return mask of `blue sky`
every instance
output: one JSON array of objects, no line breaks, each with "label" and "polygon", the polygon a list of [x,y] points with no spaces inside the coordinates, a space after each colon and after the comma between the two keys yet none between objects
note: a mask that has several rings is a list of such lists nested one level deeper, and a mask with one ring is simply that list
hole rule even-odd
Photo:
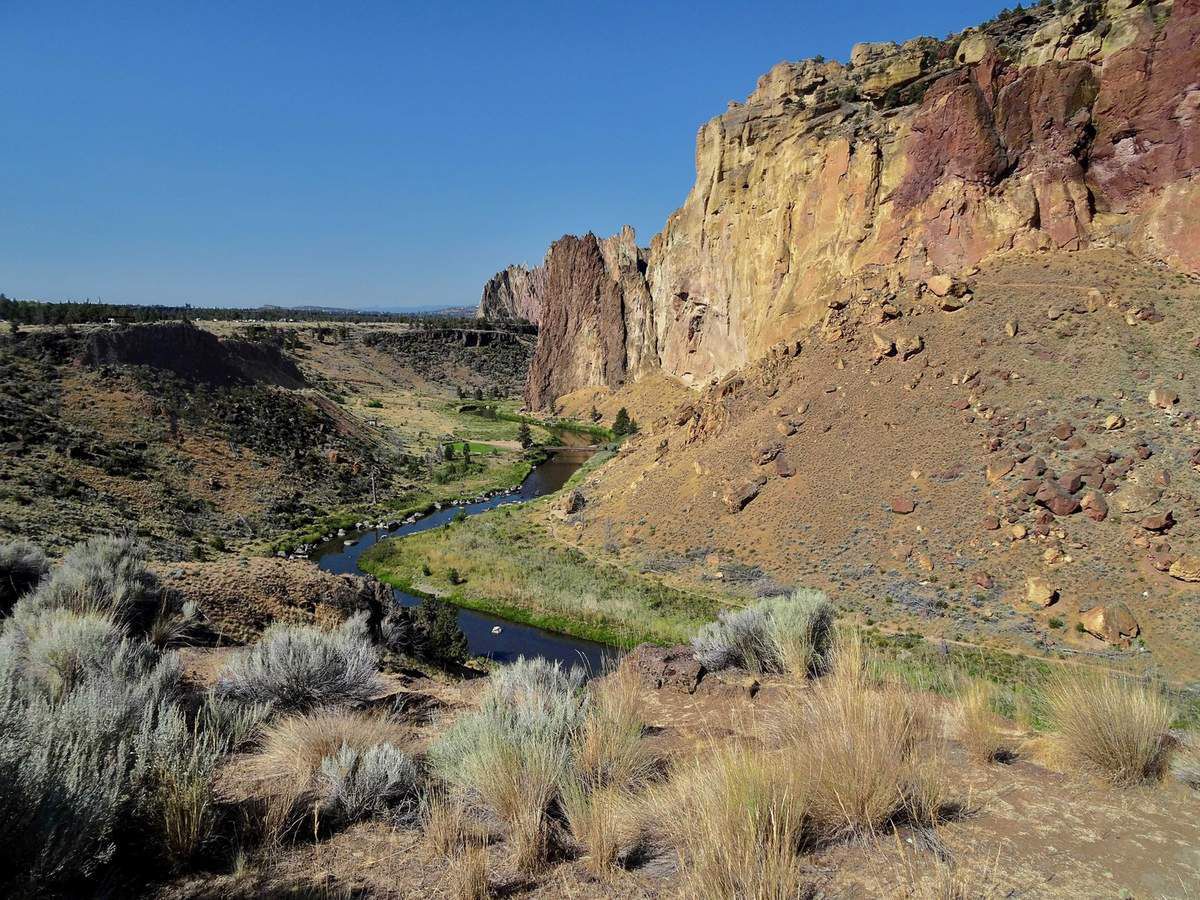
[{"label": "blue sky", "polygon": [[17,297],[206,305],[311,304],[362,307],[473,305],[486,278],[510,262],[538,263],[550,242],[565,233],[612,233],[627,221],[645,244],[684,198],[693,180],[695,130],[733,99],[743,99],[774,62],[819,54],[845,60],[853,42],[946,34],[991,17],[1003,3],[938,0],[917,4],[863,0],[850,6],[830,2],[498,3],[306,2],[0,0],[0,290]]}]

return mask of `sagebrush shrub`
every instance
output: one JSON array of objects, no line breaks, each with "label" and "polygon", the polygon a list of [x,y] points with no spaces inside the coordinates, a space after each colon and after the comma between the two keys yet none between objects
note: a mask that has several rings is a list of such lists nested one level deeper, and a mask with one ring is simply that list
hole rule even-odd
[{"label": "sagebrush shrub", "polygon": [[587,713],[587,703],[581,691],[582,673],[564,670],[556,663],[523,659],[494,672],[477,710],[461,715],[429,750],[429,765],[444,781],[490,808],[507,827],[518,869],[527,873],[539,871],[549,851],[549,825],[547,814],[569,769],[572,745]]},{"label": "sagebrush shrub", "polygon": [[321,706],[346,705],[364,702],[380,692],[382,684],[377,672],[378,653],[353,621],[338,631],[326,631],[314,626],[272,625],[253,646],[240,652],[221,674],[216,686],[217,695],[246,703],[269,703],[279,710],[306,710]]},{"label": "sagebrush shrub", "polygon": [[95,537],[72,548],[53,572],[31,595],[32,602],[41,607],[63,608],[85,613],[92,612],[108,615],[117,620],[141,628],[147,627],[161,604],[161,590],[156,578],[146,569],[144,549],[131,537]]},{"label": "sagebrush shrub", "polygon": [[694,657],[711,671],[737,667],[760,673],[817,674],[825,668],[833,636],[833,610],[822,592],[810,590],[798,590],[789,595],[766,598],[745,609],[721,612],[717,621],[704,625],[692,640]]},{"label": "sagebrush shrub", "polygon": [[381,743],[360,750],[343,744],[337,753],[322,760],[318,776],[318,813],[321,818],[340,824],[383,815],[401,823],[412,823],[416,818],[419,806],[420,778],[419,770],[411,756],[391,743]]},{"label": "sagebrush shrub", "polygon": [[0,615],[6,615],[23,595],[34,589],[47,573],[49,568],[45,555],[41,549],[30,543],[20,541],[0,544]]}]

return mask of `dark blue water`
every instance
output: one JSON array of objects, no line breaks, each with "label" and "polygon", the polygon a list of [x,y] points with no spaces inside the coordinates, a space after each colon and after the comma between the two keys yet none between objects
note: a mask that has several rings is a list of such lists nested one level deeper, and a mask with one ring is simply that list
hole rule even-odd
[{"label": "dark blue water", "polygon": [[[397,539],[446,524],[463,512],[472,515],[504,505],[527,501],[559,490],[590,454],[584,452],[564,451],[555,454],[532,470],[518,490],[473,503],[446,506],[416,521],[390,530],[375,529],[359,532],[354,531],[315,548],[311,556],[320,568],[336,574],[357,574],[360,554],[380,540]],[[468,642],[472,654],[508,663],[520,656],[557,660],[568,666],[578,664],[593,672],[600,672],[620,654],[617,648],[512,621],[485,613],[459,607],[458,623]],[[420,605],[422,599],[397,589],[393,591],[397,603],[406,606]],[[344,546],[344,540],[355,540],[351,546]],[[495,626],[500,628],[500,634],[492,633]]]}]

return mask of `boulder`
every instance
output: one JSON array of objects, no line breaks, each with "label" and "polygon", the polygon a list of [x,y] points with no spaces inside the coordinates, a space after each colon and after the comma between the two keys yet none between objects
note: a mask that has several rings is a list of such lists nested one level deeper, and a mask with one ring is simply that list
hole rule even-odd
[{"label": "boulder", "polygon": [[988,482],[995,482],[1006,475],[1013,470],[1016,464],[1014,458],[1005,456],[997,458],[992,460],[987,464],[986,475]]},{"label": "boulder", "polygon": [[795,473],[795,469],[786,456],[787,455],[781,453],[774,460],[775,473],[780,477],[787,478],[792,477]]},{"label": "boulder", "polygon": [[1102,493],[1096,490],[1089,490],[1082,498],[1080,502],[1081,507],[1085,512],[1088,517],[1095,521],[1102,521],[1107,517],[1108,511],[1108,505]]},{"label": "boulder", "polygon": [[1159,387],[1151,390],[1148,396],[1148,401],[1151,405],[1164,410],[1170,409],[1179,402],[1179,395],[1173,391]]},{"label": "boulder", "polygon": [[890,506],[892,512],[899,514],[906,515],[912,513],[916,507],[915,501],[907,497],[899,496],[892,499]]},{"label": "boulder", "polygon": [[623,658],[620,665],[634,671],[641,683],[655,690],[664,689],[692,694],[705,674],[704,667],[694,658],[691,647],[684,645],[661,647],[648,644],[641,644]]},{"label": "boulder", "polygon": [[1059,598],[1059,593],[1044,576],[1029,576],[1026,583],[1027,589],[1027,599],[1030,604],[1041,607],[1047,607],[1053,605]]},{"label": "boulder", "polygon": [[1164,512],[1152,514],[1145,517],[1140,521],[1141,527],[1149,531],[1160,532],[1168,530],[1175,524],[1172,511],[1168,510]]},{"label": "boulder", "polygon": [[923,351],[924,346],[923,337],[919,334],[911,333],[899,336],[896,341],[896,348],[903,360],[907,360]]},{"label": "boulder", "polygon": [[1080,617],[1080,624],[1085,631],[1111,644],[1125,646],[1140,633],[1139,624],[1129,608],[1123,602],[1113,602],[1094,607],[1083,612]]},{"label": "boulder", "polygon": [[726,487],[723,496],[723,502],[730,513],[738,513],[756,497],[766,482],[765,476],[754,479],[732,484]]},{"label": "boulder", "polygon": [[564,496],[559,502],[560,510],[566,515],[571,515],[579,512],[586,506],[586,499],[583,493],[577,489],[573,489]]},{"label": "boulder", "polygon": [[1187,554],[1179,557],[1169,567],[1168,574],[1172,577],[1185,582],[1194,583],[1200,582],[1200,555]]}]

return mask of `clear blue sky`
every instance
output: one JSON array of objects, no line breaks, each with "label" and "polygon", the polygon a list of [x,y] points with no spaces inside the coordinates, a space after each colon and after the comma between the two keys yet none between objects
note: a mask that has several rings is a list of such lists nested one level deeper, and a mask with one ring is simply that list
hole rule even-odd
[{"label": "clear blue sky", "polygon": [[17,297],[232,305],[309,303],[361,307],[475,304],[485,278],[510,262],[539,262],[548,243],[565,233],[611,233],[628,221],[646,244],[692,185],[695,132],[700,124],[752,90],[757,77],[778,61],[820,54],[845,61],[854,42],[946,34],[988,18],[1004,3],[963,0],[828,2],[448,3],[183,0],[0,0],[0,290]]}]

